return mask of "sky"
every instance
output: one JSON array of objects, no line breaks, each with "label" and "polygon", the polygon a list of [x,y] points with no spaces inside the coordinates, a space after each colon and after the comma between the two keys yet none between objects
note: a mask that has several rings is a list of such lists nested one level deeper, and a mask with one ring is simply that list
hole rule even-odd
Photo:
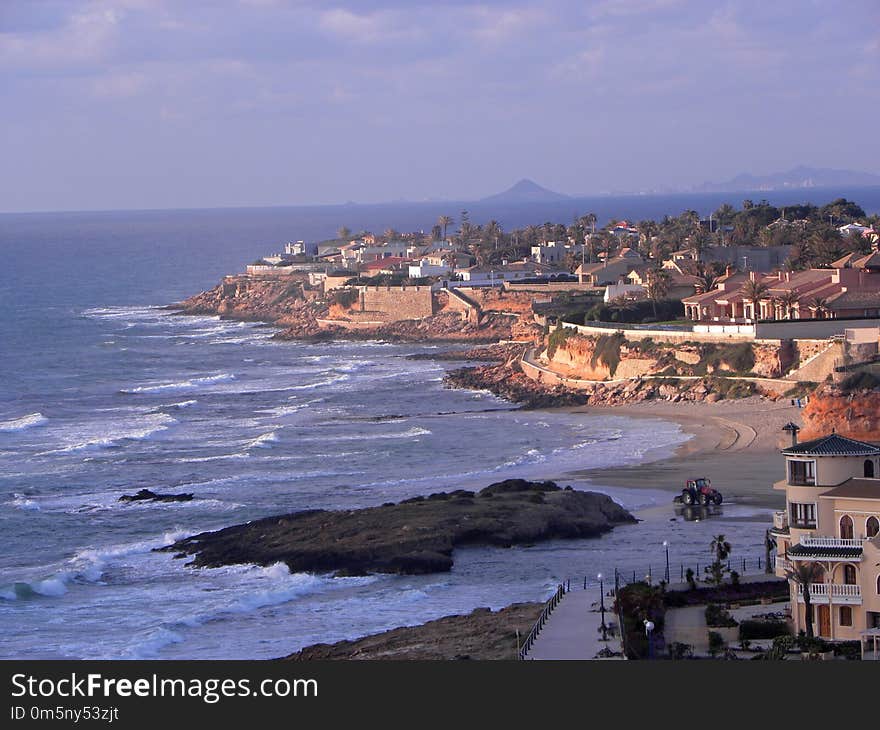
[{"label": "sky", "polygon": [[284,205],[436,199],[465,200],[491,195],[525,176],[568,195],[673,188],[727,179],[743,171],[763,175],[803,164],[880,173],[876,128],[880,102],[880,3],[876,0],[549,0],[538,2],[382,0],[355,2],[276,0],[0,0],[0,211],[125,209]]}]

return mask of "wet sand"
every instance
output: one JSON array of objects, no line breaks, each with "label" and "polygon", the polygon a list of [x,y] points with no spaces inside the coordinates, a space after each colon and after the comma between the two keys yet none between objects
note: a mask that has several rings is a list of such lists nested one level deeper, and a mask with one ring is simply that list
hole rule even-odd
[{"label": "wet sand", "polygon": [[583,407],[566,409],[576,413],[623,415],[640,418],[654,418],[677,423],[693,437],[667,457],[645,463],[631,466],[579,470],[570,475],[604,486],[669,490],[670,498],[679,493],[685,479],[704,476],[712,480],[713,486],[721,491],[725,499],[739,503],[778,509],[784,506],[784,493],[772,489],[772,484],[784,477],[784,460],[778,450],[790,443],[790,436],[780,429],[790,420],[801,426],[800,410],[787,400],[775,401],[754,396],[745,399],[712,403],[701,402],[669,403],[644,402],[632,405],[600,408]]}]

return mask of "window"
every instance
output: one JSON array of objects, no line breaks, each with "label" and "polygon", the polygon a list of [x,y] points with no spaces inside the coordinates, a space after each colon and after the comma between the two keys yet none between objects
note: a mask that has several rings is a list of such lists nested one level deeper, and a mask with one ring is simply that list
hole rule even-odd
[{"label": "window", "polygon": [[840,539],[853,539],[853,521],[851,517],[845,514],[840,520]]},{"label": "window", "polygon": [[839,610],[839,622],[841,626],[852,626],[852,608],[849,606],[841,606]]},{"label": "window", "polygon": [[847,564],[843,566],[843,578],[844,584],[849,585],[856,585],[856,568],[852,565]]},{"label": "window", "polygon": [[793,485],[815,485],[815,461],[797,461],[793,460],[789,462],[789,483]]},{"label": "window", "polygon": [[864,478],[874,478],[874,465],[872,460],[866,459],[864,463]]},{"label": "window", "polygon": [[866,525],[866,537],[871,538],[877,536],[880,531],[880,521],[876,516],[872,516],[868,518]]},{"label": "window", "polygon": [[808,529],[816,529],[815,503],[791,503],[790,508],[790,520],[792,525],[797,528]]}]

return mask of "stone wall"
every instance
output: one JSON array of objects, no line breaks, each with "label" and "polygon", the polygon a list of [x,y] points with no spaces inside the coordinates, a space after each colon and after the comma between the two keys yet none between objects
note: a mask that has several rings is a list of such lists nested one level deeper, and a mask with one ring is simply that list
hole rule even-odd
[{"label": "stone wall", "polygon": [[427,286],[403,287],[361,287],[359,291],[359,307],[361,312],[377,312],[386,314],[392,320],[418,319],[430,316],[434,313],[434,299],[431,287]]}]

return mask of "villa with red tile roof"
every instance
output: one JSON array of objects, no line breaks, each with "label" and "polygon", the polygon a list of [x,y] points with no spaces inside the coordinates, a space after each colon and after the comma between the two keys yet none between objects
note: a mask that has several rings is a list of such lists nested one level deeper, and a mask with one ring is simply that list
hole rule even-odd
[{"label": "villa with red tile roof", "polygon": [[[782,271],[771,274],[742,273],[721,277],[717,288],[682,299],[687,319],[704,322],[739,322],[755,320],[814,319],[880,316],[880,254],[876,251],[868,254],[849,254],[836,261],[827,269],[812,269],[796,272]],[[758,280],[766,286],[766,294],[757,304],[749,298],[746,287],[749,279]]]}]

